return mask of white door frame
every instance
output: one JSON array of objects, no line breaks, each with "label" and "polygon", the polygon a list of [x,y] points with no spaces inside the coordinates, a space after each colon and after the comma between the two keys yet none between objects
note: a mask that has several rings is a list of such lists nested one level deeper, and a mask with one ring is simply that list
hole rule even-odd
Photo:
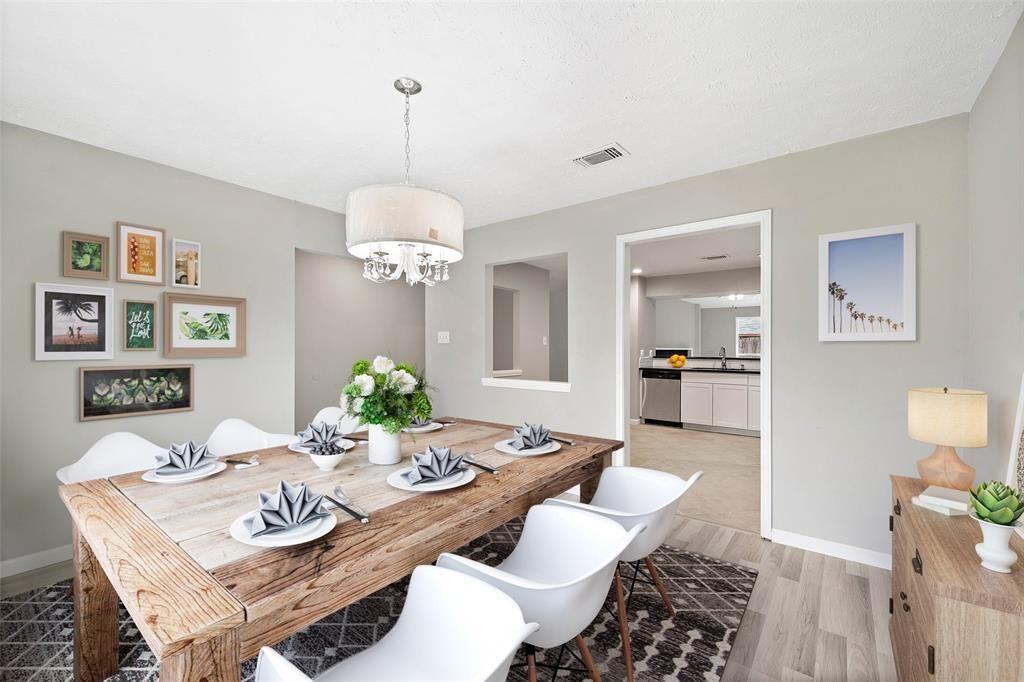
[{"label": "white door frame", "polygon": [[632,371],[636,358],[628,357],[628,292],[630,284],[630,270],[625,248],[630,244],[704,231],[755,224],[760,224],[761,268],[760,272],[762,333],[761,375],[760,500],[760,526],[762,538],[771,539],[772,520],[771,417],[771,242],[772,212],[768,209],[748,213],[616,235],[616,437],[625,443],[623,451],[616,456],[616,464],[629,464],[629,423],[627,371]]}]

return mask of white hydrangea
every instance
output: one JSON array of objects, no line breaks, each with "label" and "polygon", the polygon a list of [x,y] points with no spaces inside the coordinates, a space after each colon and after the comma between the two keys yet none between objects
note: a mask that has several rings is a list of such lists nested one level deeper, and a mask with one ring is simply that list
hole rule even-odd
[{"label": "white hydrangea", "polygon": [[372,363],[373,371],[379,374],[389,374],[395,367],[395,363],[390,358],[383,356],[376,356]]},{"label": "white hydrangea", "polygon": [[352,406],[352,411],[357,414],[360,413],[364,402],[364,398],[360,397],[354,399]]},{"label": "white hydrangea", "polygon": [[410,394],[416,389],[417,381],[413,375],[404,370],[395,370],[390,372],[389,377],[390,383],[398,388],[399,394]]},{"label": "white hydrangea", "polygon": [[375,384],[372,376],[366,374],[362,374],[355,377],[353,381],[359,388],[361,396],[367,396],[374,392]]}]

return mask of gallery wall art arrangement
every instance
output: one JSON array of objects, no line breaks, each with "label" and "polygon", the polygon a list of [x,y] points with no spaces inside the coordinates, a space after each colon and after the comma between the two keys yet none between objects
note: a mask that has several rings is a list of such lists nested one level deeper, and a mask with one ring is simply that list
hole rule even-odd
[{"label": "gallery wall art arrangement", "polygon": [[[116,333],[120,335],[120,352],[158,352],[162,334],[164,358],[208,358],[241,357],[246,354],[246,299],[166,291],[161,305],[157,299],[124,297],[117,306],[113,288],[37,282],[35,286],[35,360],[113,360]],[[89,366],[79,368],[78,416],[81,421],[191,410],[194,405],[194,366],[145,364],[126,367]],[[197,241],[172,237],[168,248],[165,229],[116,221],[115,226],[116,282],[198,290],[202,284],[202,245]],[[110,279],[111,237],[67,230],[61,232],[60,271],[62,277],[101,280]]]}]

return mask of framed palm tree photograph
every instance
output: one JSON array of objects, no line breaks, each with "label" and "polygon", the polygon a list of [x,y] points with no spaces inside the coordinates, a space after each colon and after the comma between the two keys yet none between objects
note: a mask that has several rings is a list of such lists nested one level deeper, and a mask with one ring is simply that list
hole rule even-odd
[{"label": "framed palm tree photograph", "polygon": [[111,359],[113,355],[113,324],[112,289],[43,283],[36,283],[35,292],[35,360],[72,360]]},{"label": "framed palm tree photograph", "polygon": [[211,296],[170,292],[164,292],[164,356],[169,358],[192,357],[243,357],[246,352],[246,299],[242,298]]}]

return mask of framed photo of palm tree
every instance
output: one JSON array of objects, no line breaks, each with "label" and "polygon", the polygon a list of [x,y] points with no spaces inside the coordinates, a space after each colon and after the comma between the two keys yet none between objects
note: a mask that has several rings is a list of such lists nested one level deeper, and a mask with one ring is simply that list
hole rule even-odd
[{"label": "framed photo of palm tree", "polygon": [[916,224],[906,224],[819,235],[819,341],[916,341]]},{"label": "framed photo of palm tree", "polygon": [[192,357],[243,357],[246,352],[246,299],[168,292],[164,292],[164,356],[169,358]]},{"label": "framed photo of palm tree", "polygon": [[113,289],[43,283],[35,283],[35,360],[92,360],[113,358]]}]

